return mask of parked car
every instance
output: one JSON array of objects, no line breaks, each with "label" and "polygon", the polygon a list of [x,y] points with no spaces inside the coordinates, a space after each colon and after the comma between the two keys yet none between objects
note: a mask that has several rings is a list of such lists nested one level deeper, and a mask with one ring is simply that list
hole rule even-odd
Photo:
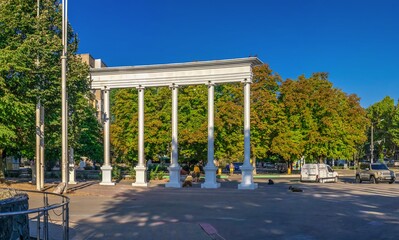
[{"label": "parked car", "polygon": [[288,168],[288,165],[285,161],[284,163],[282,162],[278,163],[276,163],[275,166],[276,170],[280,173],[284,173],[287,172]]},{"label": "parked car", "polygon": [[356,172],[356,181],[357,183],[361,183],[363,181],[368,181],[372,183],[387,182],[391,184],[395,182],[396,178],[394,171],[390,170],[389,169],[385,164],[381,163],[361,163],[357,169]]},{"label": "parked car", "polygon": [[325,164],[304,164],[301,169],[300,182],[304,181],[321,182],[321,183],[328,182],[337,182],[338,180],[338,173],[333,170],[329,165]]},{"label": "parked car", "polygon": [[275,169],[276,167],[277,166],[273,163],[269,162],[265,162],[263,166],[265,167],[263,168],[271,169]]}]

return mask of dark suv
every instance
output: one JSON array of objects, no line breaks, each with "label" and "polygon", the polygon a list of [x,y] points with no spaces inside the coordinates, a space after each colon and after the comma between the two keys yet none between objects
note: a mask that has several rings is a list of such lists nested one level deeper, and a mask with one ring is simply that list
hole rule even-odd
[{"label": "dark suv", "polygon": [[357,183],[361,183],[363,181],[370,181],[371,183],[388,182],[391,184],[395,182],[396,177],[394,172],[388,169],[388,168],[385,164],[381,163],[360,163],[360,164],[356,171],[356,181]]}]

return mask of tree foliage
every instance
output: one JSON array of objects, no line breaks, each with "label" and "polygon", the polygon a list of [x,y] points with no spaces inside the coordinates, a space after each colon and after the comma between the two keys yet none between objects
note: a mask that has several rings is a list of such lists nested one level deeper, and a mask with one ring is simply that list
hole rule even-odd
[{"label": "tree foliage", "polygon": [[282,84],[279,99],[283,109],[286,127],[282,127],[274,142],[274,152],[282,156],[286,159],[297,159],[305,155],[307,158],[320,161],[326,158],[341,158],[350,159],[356,151],[356,146],[365,141],[365,130],[367,122],[365,112],[359,104],[359,99],[354,95],[348,95],[340,90],[333,87],[332,83],[328,81],[326,73],[317,73],[308,78],[302,76],[295,80],[287,80]]},{"label": "tree foliage", "polygon": [[395,103],[394,99],[387,96],[383,99],[367,108],[368,116],[370,120],[368,131],[368,143],[366,146],[368,153],[370,149],[371,137],[371,124],[373,124],[374,146],[374,156],[381,158],[385,157],[389,158],[393,157],[396,151],[399,141],[398,127],[399,125],[398,111],[398,107]]},{"label": "tree foliage", "polygon": [[[45,126],[46,160],[59,160],[61,152],[61,66],[60,61],[62,46],[61,35],[62,23],[61,8],[59,1],[49,0],[40,0],[39,13],[37,17],[37,7],[36,2],[19,0],[0,0],[0,7],[0,148],[6,151],[10,155],[18,155],[33,159],[35,148],[35,106],[39,99],[45,110]],[[70,131],[69,132],[70,146],[77,148],[78,152],[82,152],[80,148],[88,138],[95,138],[99,135],[98,126],[91,126],[89,131],[83,129],[87,129],[87,124],[95,119],[89,101],[92,97],[89,88],[88,74],[89,69],[76,54],[78,43],[77,37],[69,25],[68,32],[68,64],[67,81]],[[94,154],[88,153],[89,157],[98,157],[98,153]],[[90,146],[100,150],[98,143],[97,146]],[[88,131],[91,136],[87,136]]]}]

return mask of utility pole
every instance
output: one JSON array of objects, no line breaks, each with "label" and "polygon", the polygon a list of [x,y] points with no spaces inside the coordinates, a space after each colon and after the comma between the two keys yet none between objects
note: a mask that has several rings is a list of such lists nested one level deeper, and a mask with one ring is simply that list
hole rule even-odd
[{"label": "utility pole", "polygon": [[36,125],[35,130],[36,128],[36,153],[35,157],[36,173],[36,177],[35,181],[36,185],[36,188],[39,192],[41,189],[41,166],[41,162],[40,160],[41,156],[40,152],[41,146],[41,141],[40,122],[40,108],[41,110],[40,100],[39,100],[36,106]]},{"label": "utility pole", "polygon": [[43,189],[44,187],[45,165],[45,152],[44,133],[44,123],[45,117],[44,119],[45,114],[44,107],[42,104],[40,107],[40,149],[40,188]]},{"label": "utility pole", "polygon": [[62,69],[62,83],[61,85],[62,89],[61,93],[62,97],[62,181],[65,185],[65,191],[67,191],[68,177],[68,130],[67,119],[68,115],[67,90],[66,82],[67,60],[67,46],[68,42],[67,37],[68,26],[67,11],[67,0],[62,0],[62,41],[63,47],[61,59]]},{"label": "utility pole", "polygon": [[[41,179],[43,178],[44,180],[44,173],[42,169],[44,154],[45,153],[42,153],[44,141],[43,143],[43,133],[41,128],[42,124],[42,118],[44,118],[44,116],[42,116],[42,107],[39,95],[37,99],[36,112],[36,151],[35,160],[36,170],[35,168],[36,176],[35,182],[36,184],[36,188],[39,192],[43,187],[43,185]],[[37,0],[37,27],[39,31],[40,4],[40,0]],[[38,55],[35,63],[38,70],[40,66],[40,60]],[[38,85],[38,94],[40,94],[40,82]]]}]

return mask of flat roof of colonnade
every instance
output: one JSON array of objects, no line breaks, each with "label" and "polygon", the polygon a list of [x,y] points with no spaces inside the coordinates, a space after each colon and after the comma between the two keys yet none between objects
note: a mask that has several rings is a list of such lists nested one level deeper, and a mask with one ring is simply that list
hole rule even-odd
[{"label": "flat roof of colonnade", "polygon": [[148,65],[117,67],[90,68],[91,80],[91,89],[97,89],[131,88],[142,87],[157,87],[177,85],[196,85],[212,83],[215,84],[250,81],[252,78],[252,67],[257,65],[264,64],[256,57],[250,57],[246,58],[239,58],[222,60],[204,61],[200,61],[180,63]]}]

